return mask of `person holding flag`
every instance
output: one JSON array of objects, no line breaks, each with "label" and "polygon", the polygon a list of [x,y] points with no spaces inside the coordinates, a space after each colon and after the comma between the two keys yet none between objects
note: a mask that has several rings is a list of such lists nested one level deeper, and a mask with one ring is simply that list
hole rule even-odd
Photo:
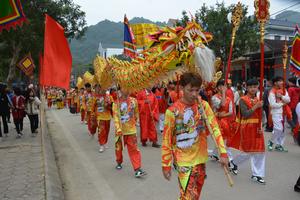
[{"label": "person holding flag", "polygon": [[281,152],[287,152],[288,150],[283,147],[283,146],[285,139],[286,134],[285,133],[285,128],[284,126],[285,118],[292,118],[292,116],[288,117],[287,114],[289,114],[285,108],[283,107],[286,105],[290,102],[290,98],[287,91],[284,89],[285,90],[285,94],[283,94],[283,78],[279,76],[273,79],[273,87],[270,92],[268,98],[270,106],[273,125],[273,130],[272,135],[273,133],[271,140],[268,141],[268,150],[271,151],[273,150],[273,146],[275,143],[275,150]]},{"label": "person holding flag", "polygon": [[147,146],[147,142],[148,138],[152,143],[152,147],[158,148],[161,146],[157,143],[158,137],[157,139],[156,123],[159,119],[158,101],[157,100],[154,94],[149,89],[145,89],[137,93],[137,98],[139,110],[140,120],[141,138],[141,142],[143,146]]},{"label": "person holding flag", "polygon": [[[226,95],[227,88],[224,80],[219,80],[216,85],[216,87],[217,93],[211,97],[212,101],[211,99],[212,104],[212,108],[214,111],[220,127],[221,132],[223,139],[227,142],[229,141],[235,129],[234,116],[234,103],[231,98]],[[217,156],[216,150],[215,148],[211,156],[217,160],[219,159]],[[230,162],[232,160],[232,156],[231,152],[227,147],[227,151],[229,158]]]},{"label": "person holding flag", "polygon": [[256,94],[258,90],[259,82],[255,79],[251,79],[247,81],[247,95],[240,98],[238,118],[237,117],[238,125],[237,130],[234,135],[229,142],[228,146],[236,149],[242,152],[233,158],[230,164],[231,164],[231,170],[236,176],[238,172],[238,166],[249,159],[251,159],[251,164],[252,174],[251,179],[256,182],[261,184],[265,184],[265,148],[264,137],[262,127],[261,121],[259,120],[259,116],[262,115],[261,109],[263,105],[263,102],[257,98]]}]

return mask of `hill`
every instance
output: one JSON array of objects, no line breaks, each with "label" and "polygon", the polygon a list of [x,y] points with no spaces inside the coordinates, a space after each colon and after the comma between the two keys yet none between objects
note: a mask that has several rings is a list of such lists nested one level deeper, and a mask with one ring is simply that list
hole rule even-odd
[{"label": "hill", "polygon": [[[71,40],[70,45],[73,57],[73,62],[75,67],[81,66],[86,64],[91,63],[97,52],[100,41],[103,48],[123,48],[123,31],[124,27],[123,22],[115,22],[107,20],[104,20],[95,25],[89,26],[84,37],[79,40]],[[167,24],[160,22],[153,22],[145,18],[135,17],[129,21],[130,24],[139,23],[154,23],[160,26],[164,26]]]}]

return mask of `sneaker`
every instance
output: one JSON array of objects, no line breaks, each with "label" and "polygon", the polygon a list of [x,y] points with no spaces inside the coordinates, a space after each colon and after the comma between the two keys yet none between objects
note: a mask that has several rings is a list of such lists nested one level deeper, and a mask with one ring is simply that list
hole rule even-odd
[{"label": "sneaker", "polygon": [[269,140],[267,145],[268,151],[272,151],[273,149],[273,142],[270,140]]},{"label": "sneaker", "polygon": [[17,134],[16,139],[18,139],[22,137],[22,135],[21,134]]},{"label": "sneaker", "polygon": [[295,185],[294,187],[294,191],[297,192],[299,192],[300,194],[300,186],[299,185]]},{"label": "sneaker", "polygon": [[121,170],[122,169],[122,165],[121,164],[117,164],[116,168],[117,170]]},{"label": "sneaker", "polygon": [[138,178],[139,178],[146,175],[147,173],[141,169],[139,169],[135,171],[135,177]]},{"label": "sneaker", "polygon": [[162,146],[156,143],[154,143],[153,142],[152,147],[156,148],[160,148]]},{"label": "sneaker", "polygon": [[276,151],[281,152],[288,152],[288,150],[284,148],[284,147],[280,145],[276,145],[275,148]]},{"label": "sneaker", "polygon": [[265,185],[266,184],[265,180],[261,177],[257,176],[252,176],[251,179],[252,180],[255,182],[256,182],[260,184]]},{"label": "sneaker", "polygon": [[270,128],[267,128],[266,127],[265,132],[272,132],[274,130]]},{"label": "sneaker", "polygon": [[142,142],[142,146],[146,147],[147,146],[146,142]]},{"label": "sneaker", "polygon": [[229,167],[231,172],[235,175],[239,174],[238,173],[238,166],[237,165],[232,162],[234,161],[230,161]]},{"label": "sneaker", "polygon": [[103,153],[105,149],[103,145],[101,145],[99,149],[99,152],[102,153]]},{"label": "sneaker", "polygon": [[219,161],[219,157],[215,154],[211,154],[210,157],[211,158],[215,160],[215,161]]},{"label": "sneaker", "polygon": [[106,149],[109,149],[109,146],[108,145],[104,145],[105,150]]}]

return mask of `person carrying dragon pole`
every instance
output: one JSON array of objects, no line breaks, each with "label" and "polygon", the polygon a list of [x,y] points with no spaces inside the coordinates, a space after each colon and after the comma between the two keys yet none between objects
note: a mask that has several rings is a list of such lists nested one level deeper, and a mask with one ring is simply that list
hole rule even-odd
[{"label": "person carrying dragon pole", "polygon": [[[180,193],[180,200],[196,200],[200,198],[200,194],[203,186],[206,173],[205,169],[208,158],[207,145],[206,123],[203,118],[207,117],[209,124],[213,131],[212,135],[215,140],[220,153],[220,163],[227,168],[228,164],[228,159],[223,139],[216,119],[208,103],[202,100],[199,96],[199,92],[201,87],[202,81],[201,77],[192,73],[184,73],[179,82],[183,92],[183,97],[167,109],[165,116],[165,124],[162,143],[162,169],[163,175],[166,180],[170,180],[171,176],[171,169],[172,161],[178,174]],[[205,112],[205,116],[201,112]]]},{"label": "person carrying dragon pole", "polygon": [[156,142],[158,141],[156,127],[156,122],[160,121],[159,120],[159,117],[158,102],[155,96],[150,90],[146,89],[143,90],[137,93],[137,98],[140,118],[141,140],[142,145],[144,146],[148,145],[146,143],[148,139],[152,142],[152,147],[158,148],[161,146]]}]

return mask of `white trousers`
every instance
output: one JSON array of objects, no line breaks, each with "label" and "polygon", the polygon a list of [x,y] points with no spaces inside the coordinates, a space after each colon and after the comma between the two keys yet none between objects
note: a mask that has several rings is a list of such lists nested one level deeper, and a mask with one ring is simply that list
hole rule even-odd
[{"label": "white trousers", "polygon": [[251,168],[253,177],[254,176],[265,177],[265,153],[249,153],[243,152],[239,154],[233,159],[233,163],[239,166],[240,165],[246,161],[250,159],[251,163]]},{"label": "white trousers", "polygon": [[164,124],[165,114],[159,114],[159,130],[162,131],[163,131],[164,127]]},{"label": "white trousers", "polygon": [[283,146],[285,140],[286,134],[285,132],[280,130],[274,129],[273,129],[271,141],[276,145],[280,145]]},{"label": "white trousers", "polygon": [[272,114],[273,128],[274,129],[281,131],[284,131],[283,121],[283,117],[282,114]]}]

